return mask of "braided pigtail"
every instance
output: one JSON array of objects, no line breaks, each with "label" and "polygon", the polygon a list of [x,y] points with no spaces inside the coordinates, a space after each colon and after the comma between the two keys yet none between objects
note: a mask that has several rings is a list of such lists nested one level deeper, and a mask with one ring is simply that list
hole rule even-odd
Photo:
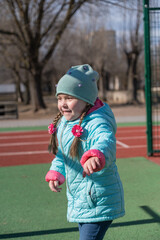
[{"label": "braided pigtail", "polygon": [[[72,143],[70,150],[70,154],[72,158],[77,157],[79,156],[78,152],[80,140],[79,137],[75,137]],[[89,111],[92,106],[91,104],[87,104],[85,109],[80,118],[79,125],[80,126],[81,126],[83,119],[86,115],[88,111]]]},{"label": "braided pigtail", "polygon": [[[48,148],[49,152],[53,153],[54,154],[58,153],[57,152],[57,142],[56,131],[54,131],[51,135],[50,142]],[[54,117],[53,124],[54,128],[56,129],[57,124],[60,119],[62,116],[63,115],[59,112],[55,118]]]}]

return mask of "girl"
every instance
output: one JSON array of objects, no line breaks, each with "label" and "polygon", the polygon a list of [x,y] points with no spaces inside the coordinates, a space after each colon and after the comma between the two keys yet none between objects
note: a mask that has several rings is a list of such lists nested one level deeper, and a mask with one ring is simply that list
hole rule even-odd
[{"label": "girl", "polygon": [[109,106],[97,98],[98,94],[97,83],[99,76],[88,64],[73,67],[61,78],[57,86],[56,93],[58,104],[59,114],[49,126],[49,132],[51,134],[50,150],[56,155],[53,161],[50,169],[46,176],[46,179],[52,192],[61,192],[60,185],[66,181],[67,187],[67,194],[68,204],[67,219],[71,222],[75,222],[79,223],[80,240],[102,240],[105,234],[112,221],[117,218],[121,217],[125,214],[124,205],[124,197],[122,184],[118,172],[116,164],[116,141],[115,137],[116,129],[116,124],[114,116]]}]

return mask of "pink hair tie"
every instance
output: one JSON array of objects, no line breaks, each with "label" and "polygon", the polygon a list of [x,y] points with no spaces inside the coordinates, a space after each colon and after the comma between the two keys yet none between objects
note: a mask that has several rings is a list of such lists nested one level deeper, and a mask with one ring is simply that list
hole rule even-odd
[{"label": "pink hair tie", "polygon": [[57,129],[52,122],[50,125],[49,123],[48,130],[49,135],[50,134],[54,134],[55,133]]},{"label": "pink hair tie", "polygon": [[72,134],[76,137],[80,137],[82,135],[83,129],[80,125],[74,125],[72,129]]}]

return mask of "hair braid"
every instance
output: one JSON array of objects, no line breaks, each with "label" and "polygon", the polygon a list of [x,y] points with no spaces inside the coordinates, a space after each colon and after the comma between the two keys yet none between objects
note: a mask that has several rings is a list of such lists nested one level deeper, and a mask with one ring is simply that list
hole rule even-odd
[{"label": "hair braid", "polygon": [[[51,153],[56,154],[57,152],[57,145],[56,132],[52,134],[50,138],[50,142],[48,148],[49,152],[53,152]],[[56,127],[58,122],[62,116],[61,112],[59,112],[56,116],[53,121],[53,125]]]},{"label": "hair braid", "polygon": [[[78,152],[79,144],[80,142],[79,137],[75,137],[72,143],[70,150],[70,154],[72,158],[77,157],[79,156]],[[89,110],[92,106],[91,104],[87,104],[85,108],[83,113],[82,114],[80,118],[79,125],[81,126],[83,120]]]}]

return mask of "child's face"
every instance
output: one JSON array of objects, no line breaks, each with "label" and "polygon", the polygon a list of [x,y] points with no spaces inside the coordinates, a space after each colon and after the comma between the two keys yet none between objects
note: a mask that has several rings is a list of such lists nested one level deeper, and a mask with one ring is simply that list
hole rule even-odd
[{"label": "child's face", "polygon": [[82,113],[85,108],[87,104],[87,103],[82,100],[76,98],[72,96],[64,94],[59,94],[57,98],[58,100],[58,108],[59,110],[66,119],[68,121],[72,121],[78,119]]}]

